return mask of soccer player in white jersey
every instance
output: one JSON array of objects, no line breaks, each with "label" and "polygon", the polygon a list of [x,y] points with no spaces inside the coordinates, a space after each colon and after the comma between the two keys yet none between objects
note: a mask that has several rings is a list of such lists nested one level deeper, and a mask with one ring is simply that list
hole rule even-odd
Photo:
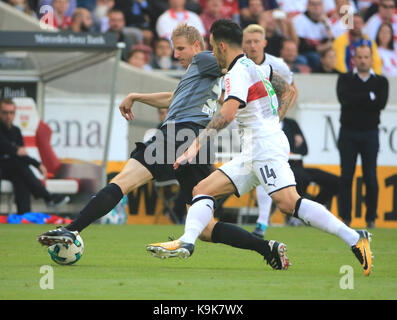
[{"label": "soccer player in white jersey", "polygon": [[[258,65],[270,65],[277,74],[286,82],[291,85],[295,92],[295,96],[291,105],[293,105],[297,98],[297,90],[294,84],[293,75],[288,66],[283,59],[264,52],[267,44],[265,29],[261,26],[257,24],[252,24],[243,29],[243,50],[247,56]],[[256,192],[258,204],[259,214],[253,234],[263,238],[268,227],[272,201],[271,197],[266,192],[262,185],[256,186]]]},{"label": "soccer player in white jersey", "polygon": [[279,122],[283,119],[291,104],[294,94],[289,85],[268,66],[258,66],[251,60],[243,55],[242,44],[242,31],[239,25],[230,20],[223,19],[215,21],[210,30],[210,43],[219,66],[228,70],[225,76],[225,85],[226,89],[224,103],[207,126],[182,156],[178,158],[174,165],[174,169],[192,161],[200,148],[216,133],[236,119],[242,134],[242,153],[221,167],[196,185],[193,190],[193,200],[186,221],[184,234],[178,240],[156,244],[160,252],[174,253],[186,258],[192,254],[196,240],[201,235],[202,240],[209,228],[213,234],[219,223],[214,222],[213,216],[214,199],[234,193],[239,196],[248,192],[261,183],[282,212],[301,219],[311,226],[339,237],[349,245],[362,266],[365,275],[369,276],[372,266],[372,257],[369,244],[370,236],[367,230],[356,231],[345,225],[323,206],[310,200],[301,198],[296,191],[294,175],[288,164],[289,144]]}]

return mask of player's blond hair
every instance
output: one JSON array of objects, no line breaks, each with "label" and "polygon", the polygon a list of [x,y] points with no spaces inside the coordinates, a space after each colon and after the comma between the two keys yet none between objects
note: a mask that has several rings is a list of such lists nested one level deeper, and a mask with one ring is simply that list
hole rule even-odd
[{"label": "player's blond hair", "polygon": [[243,34],[250,33],[260,33],[265,39],[265,28],[264,28],[258,24],[250,24],[243,30]]},{"label": "player's blond hair", "polygon": [[172,34],[171,39],[173,39],[177,37],[183,37],[187,39],[188,43],[192,45],[197,41],[199,41],[201,50],[204,50],[205,46],[203,37],[200,33],[195,27],[187,25],[186,23],[181,23],[183,24],[180,24],[174,29]]}]

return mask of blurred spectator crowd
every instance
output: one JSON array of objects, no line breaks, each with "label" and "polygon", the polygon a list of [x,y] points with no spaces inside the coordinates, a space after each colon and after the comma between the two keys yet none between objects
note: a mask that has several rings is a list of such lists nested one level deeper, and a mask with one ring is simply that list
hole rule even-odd
[{"label": "blurred spectator crowd", "polygon": [[114,32],[118,34],[119,40],[127,44],[122,59],[138,68],[146,70],[177,70],[182,68],[172,56],[171,32],[178,23],[185,22],[194,26],[202,33],[208,44],[209,32],[212,23],[219,18],[228,18],[234,20],[244,28],[251,24],[258,24],[265,28],[267,44],[265,52],[283,58],[294,73],[343,73],[354,70],[353,53],[356,46],[367,42],[372,49],[374,72],[390,77],[397,76],[397,19],[396,0],[0,0],[31,16],[61,30],[76,32]]}]

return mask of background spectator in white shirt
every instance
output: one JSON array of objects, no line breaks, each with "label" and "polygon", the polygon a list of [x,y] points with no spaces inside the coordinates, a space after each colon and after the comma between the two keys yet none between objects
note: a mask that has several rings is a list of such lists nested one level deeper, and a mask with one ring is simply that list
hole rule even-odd
[{"label": "background spectator in white shirt", "polygon": [[397,44],[397,15],[395,12],[395,8],[396,8],[394,0],[380,0],[379,5],[379,12],[371,17],[367,22],[364,28],[363,33],[367,35],[371,40],[375,41],[379,28],[382,23],[388,23],[392,25],[394,33],[394,41],[395,47]]},{"label": "background spectator in white shirt", "polygon": [[354,14],[358,13],[356,5],[351,0],[335,0],[335,9],[330,17],[331,29],[333,35],[335,39],[341,35],[348,31],[348,29],[352,28],[353,18]]},{"label": "background spectator in white shirt", "polygon": [[180,23],[186,23],[189,25],[193,26],[204,36],[206,35],[206,31],[200,18],[196,13],[185,9],[186,0],[169,0],[170,9],[161,14],[157,21],[156,26],[156,30],[158,37],[170,39],[173,31]]},{"label": "background spectator in white shirt", "polygon": [[96,25],[96,29],[101,32],[106,32],[109,28],[109,20],[108,13],[113,7],[114,9],[115,1],[113,0],[97,0],[96,7],[94,11],[93,12],[93,16],[94,24]]},{"label": "background spectator in white shirt", "polygon": [[334,38],[330,27],[330,22],[325,13],[322,0],[309,0],[306,12],[295,17],[294,22],[295,29],[300,41],[298,61],[302,64],[308,65],[312,69],[317,69],[320,65],[320,52],[332,47],[333,39]]},{"label": "background spectator in white shirt", "polygon": [[307,7],[307,0],[279,0],[277,1],[280,7],[280,9],[287,13],[289,16],[294,17],[300,14],[305,12]]},{"label": "background spectator in white shirt", "polygon": [[[308,0],[279,0],[277,1],[281,9],[288,14],[288,15],[293,17],[297,15],[305,12],[308,4]],[[336,5],[334,0],[323,0],[323,4],[325,12],[328,16],[330,16],[334,14],[336,9]],[[355,5],[354,0],[350,0],[351,5]]]},{"label": "background spectator in white shirt", "polygon": [[299,41],[298,37],[296,33],[292,18],[286,15],[283,11],[277,9],[272,11],[266,11],[262,12],[259,19],[258,24],[264,28],[266,33],[267,45],[266,52],[277,57],[280,57],[280,52],[282,43],[285,39],[289,39],[295,41],[298,46]]},{"label": "background spectator in white shirt", "polygon": [[[64,13],[65,16],[71,18],[74,11],[77,7],[77,0],[68,0],[69,3]],[[40,8],[45,5],[49,5],[55,8],[53,5],[54,0],[39,0],[38,9],[40,12]]]},{"label": "background spectator in white shirt", "polygon": [[394,33],[393,29],[391,25],[387,23],[383,23],[380,27],[376,38],[376,42],[378,46],[378,53],[382,61],[382,72],[384,76],[389,77],[393,77],[397,76],[397,52],[396,52],[393,39],[394,39]]}]

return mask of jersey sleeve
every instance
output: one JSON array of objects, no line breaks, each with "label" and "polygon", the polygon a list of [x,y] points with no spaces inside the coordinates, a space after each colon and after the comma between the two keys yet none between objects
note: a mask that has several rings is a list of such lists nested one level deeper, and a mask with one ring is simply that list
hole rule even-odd
[{"label": "jersey sleeve", "polygon": [[225,102],[230,99],[234,99],[240,102],[240,108],[246,107],[248,95],[250,83],[250,79],[249,74],[247,68],[237,65],[225,75],[224,86],[225,84]]},{"label": "jersey sleeve", "polygon": [[221,71],[217,63],[214,55],[209,51],[203,51],[205,52],[201,52],[195,56],[194,61],[196,64],[198,68],[199,72],[202,76],[215,77],[213,78],[219,77],[223,76],[222,75]]},{"label": "jersey sleeve", "polygon": [[256,68],[258,68],[258,72],[260,72],[260,77],[263,82],[263,78],[265,78],[269,80],[271,82],[273,78],[273,71],[275,71],[277,72],[275,68],[270,64],[266,64],[268,65],[261,65]]},{"label": "jersey sleeve", "polygon": [[275,68],[274,67],[274,71],[278,73],[283,79],[285,81],[289,84],[292,85],[293,83],[293,74],[286,63],[282,60],[281,60],[279,64],[277,69]]}]

